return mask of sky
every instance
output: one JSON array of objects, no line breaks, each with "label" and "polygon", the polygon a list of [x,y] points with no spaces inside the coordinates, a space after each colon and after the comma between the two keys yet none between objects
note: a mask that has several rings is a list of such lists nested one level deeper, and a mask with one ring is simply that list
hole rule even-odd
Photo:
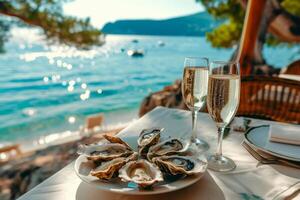
[{"label": "sky", "polygon": [[70,15],[82,18],[90,17],[92,24],[97,27],[102,28],[103,25],[108,22],[113,22],[119,19],[162,19],[185,15],[194,13],[205,10],[201,4],[195,2],[195,0],[75,0],[69,3],[65,3],[64,8],[64,14]]}]

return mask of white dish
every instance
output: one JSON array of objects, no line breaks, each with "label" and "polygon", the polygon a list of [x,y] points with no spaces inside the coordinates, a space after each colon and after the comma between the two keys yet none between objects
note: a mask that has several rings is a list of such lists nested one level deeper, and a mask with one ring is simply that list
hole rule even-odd
[{"label": "white dish", "polygon": [[136,195],[147,195],[165,193],[181,189],[189,186],[201,179],[205,172],[207,167],[207,163],[204,156],[199,157],[199,159],[203,160],[203,173],[197,174],[199,175],[190,176],[171,182],[162,182],[154,185],[152,190],[140,190],[135,184],[131,183],[127,183],[123,182],[118,178],[111,182],[109,181],[102,181],[95,177],[90,175],[91,165],[89,165],[85,156],[81,155],[76,159],[74,167],[77,175],[85,182],[92,185],[101,190],[114,192],[117,193]]},{"label": "white dish", "polygon": [[251,145],[260,150],[275,156],[286,159],[294,161],[299,161],[300,163],[300,146],[298,145],[293,145],[274,142],[269,141],[269,126],[258,126],[260,127],[251,128],[245,135],[246,142]]}]

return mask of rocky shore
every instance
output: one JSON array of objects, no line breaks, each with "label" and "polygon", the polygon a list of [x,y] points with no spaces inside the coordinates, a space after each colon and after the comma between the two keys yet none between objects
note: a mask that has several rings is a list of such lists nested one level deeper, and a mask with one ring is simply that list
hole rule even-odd
[{"label": "rocky shore", "polygon": [[77,148],[79,144],[88,144],[96,142],[102,139],[103,134],[109,134],[113,135],[121,130],[115,130],[108,132],[100,133],[87,137],[81,139],[77,141],[70,142],[60,145],[52,146],[45,149],[39,150],[27,156],[13,160],[7,163],[0,165],[0,200],[10,200],[15,199],[19,197],[55,173],[74,160],[77,156]]},{"label": "rocky shore", "polygon": [[181,91],[181,80],[176,80],[173,84],[165,87],[160,91],[149,94],[147,97],[146,96],[140,106],[139,115],[142,116],[153,109],[158,106],[161,106],[171,108],[188,109],[183,101]]}]

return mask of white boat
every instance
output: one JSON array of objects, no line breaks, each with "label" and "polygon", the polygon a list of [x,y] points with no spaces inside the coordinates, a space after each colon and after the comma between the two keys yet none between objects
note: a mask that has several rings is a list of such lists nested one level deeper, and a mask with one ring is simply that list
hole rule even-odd
[{"label": "white boat", "polygon": [[165,46],[165,43],[164,42],[160,40],[160,41],[157,42],[158,46]]},{"label": "white boat", "polygon": [[142,50],[128,50],[127,52],[128,56],[135,57],[140,57],[144,56],[144,51]]}]

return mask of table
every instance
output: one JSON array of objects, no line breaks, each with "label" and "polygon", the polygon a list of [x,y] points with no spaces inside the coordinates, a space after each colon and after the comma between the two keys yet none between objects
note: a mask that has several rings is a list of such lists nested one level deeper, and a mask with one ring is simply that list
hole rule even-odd
[{"label": "table", "polygon": [[[84,200],[97,199],[101,200],[120,199],[127,199],[134,200],[141,199],[146,200],[150,199],[171,200],[184,199],[188,200],[211,199],[253,199],[257,200],[262,199],[281,199],[295,193],[295,191],[300,190],[300,170],[282,166],[268,165],[257,166],[257,161],[240,145],[244,137],[242,133],[232,131],[228,137],[224,140],[223,147],[224,153],[235,161],[237,165],[236,170],[226,173],[219,173],[208,170],[204,176],[200,181],[189,187],[178,191],[158,195],[142,196],[133,196],[101,191],[81,181],[76,175],[73,169],[74,162],[70,164],[19,198],[21,200],[35,200],[39,199],[48,200]],[[156,126],[165,128],[164,134],[174,136],[187,136],[191,131],[191,113],[187,111],[158,107],[150,112],[121,131],[118,135],[126,140],[136,139],[142,129]],[[214,123],[206,113],[199,113],[197,129],[199,133],[211,146],[209,153],[214,152],[216,147],[216,128]],[[253,119],[254,123],[258,125],[263,124],[271,124],[276,122],[257,120]]]}]

